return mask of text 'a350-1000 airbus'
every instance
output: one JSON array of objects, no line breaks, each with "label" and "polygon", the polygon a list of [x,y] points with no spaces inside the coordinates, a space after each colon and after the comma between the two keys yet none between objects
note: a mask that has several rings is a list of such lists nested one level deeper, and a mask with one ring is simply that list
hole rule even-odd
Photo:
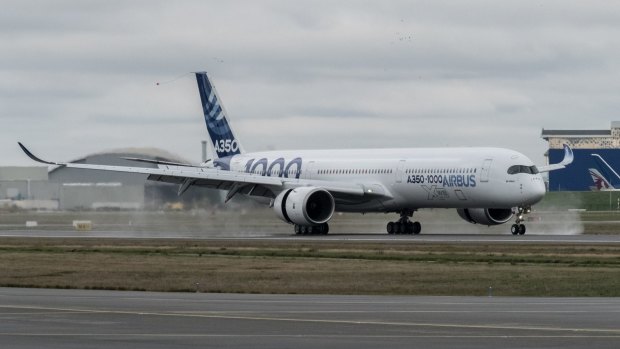
[{"label": "text 'a350-1000 airbus'", "polygon": [[179,184],[179,196],[191,186],[204,186],[228,191],[226,201],[238,194],[247,195],[271,206],[280,219],[292,225],[296,234],[328,234],[328,223],[335,212],[368,212],[398,213],[400,218],[387,224],[388,234],[420,234],[422,224],[410,220],[416,210],[424,208],[454,208],[463,219],[470,223],[486,225],[505,224],[516,214],[516,220],[510,229],[513,234],[524,234],[526,230],[523,215],[530,212],[531,206],[542,199],[546,190],[541,173],[564,168],[573,161],[572,150],[566,145],[563,162],[537,168],[529,158],[516,151],[499,148],[445,148],[351,149],[245,152],[231,126],[218,94],[206,72],[196,72],[196,78],[208,134],[215,150],[215,159],[198,165],[163,162],[154,160],[131,159],[158,164],[158,168],[148,168],[53,162],[45,161],[35,156],[20,143],[21,148],[33,160],[48,164],[77,168],[147,174],[149,180]]}]

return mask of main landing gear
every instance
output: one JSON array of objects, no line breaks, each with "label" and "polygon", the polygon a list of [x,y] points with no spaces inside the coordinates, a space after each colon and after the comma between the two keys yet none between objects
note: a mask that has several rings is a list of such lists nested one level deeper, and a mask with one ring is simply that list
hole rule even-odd
[{"label": "main landing gear", "polygon": [[391,222],[387,223],[386,229],[388,234],[413,234],[418,235],[421,231],[421,225],[418,221],[412,222],[408,218],[412,217],[414,210],[405,209],[400,212],[400,219],[395,222]]},{"label": "main landing gear", "polygon": [[521,207],[521,206],[517,208],[517,213],[516,211],[517,216],[516,221],[511,227],[511,233],[514,235],[524,235],[526,231],[526,228],[524,224],[521,223],[525,221],[524,216],[524,214],[527,214],[531,212],[531,206]]},{"label": "main landing gear", "polygon": [[295,224],[294,227],[294,231],[296,235],[324,235],[328,234],[329,230],[329,226],[328,223],[324,223],[319,225],[313,226],[307,226]]}]

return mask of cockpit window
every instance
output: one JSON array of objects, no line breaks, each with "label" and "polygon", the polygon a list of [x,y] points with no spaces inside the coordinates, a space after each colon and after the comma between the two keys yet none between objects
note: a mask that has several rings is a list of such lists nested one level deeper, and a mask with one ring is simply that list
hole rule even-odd
[{"label": "cockpit window", "polygon": [[521,173],[532,174],[538,174],[539,172],[536,166],[512,165],[514,166],[509,167],[507,173],[512,175],[515,174]]}]

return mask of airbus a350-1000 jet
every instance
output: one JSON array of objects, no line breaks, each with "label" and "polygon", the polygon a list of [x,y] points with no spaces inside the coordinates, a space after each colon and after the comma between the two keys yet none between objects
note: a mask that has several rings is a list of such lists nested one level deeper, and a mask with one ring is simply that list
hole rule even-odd
[{"label": "airbus a350-1000 jet", "polygon": [[239,194],[250,196],[272,207],[277,217],[293,226],[295,234],[326,234],[329,230],[328,223],[335,212],[378,212],[399,214],[399,219],[387,223],[386,229],[389,234],[420,234],[422,224],[410,220],[415,211],[424,208],[454,208],[465,221],[476,224],[493,225],[506,223],[516,216],[510,232],[517,234],[525,234],[524,214],[529,213],[532,205],[540,201],[546,190],[541,173],[564,168],[574,160],[572,150],[566,145],[564,158],[560,163],[538,167],[528,158],[517,151],[492,147],[370,149],[299,150],[256,152],[245,152],[231,125],[218,93],[206,72],[195,73],[208,134],[215,151],[214,159],[199,165],[133,158],[132,160],[157,164],[157,168],[132,167],[45,161],[35,156],[20,143],[23,150],[32,159],[43,163],[74,168],[147,174],[149,180],[179,184],[179,195],[192,186],[203,186],[227,191],[226,201]]}]

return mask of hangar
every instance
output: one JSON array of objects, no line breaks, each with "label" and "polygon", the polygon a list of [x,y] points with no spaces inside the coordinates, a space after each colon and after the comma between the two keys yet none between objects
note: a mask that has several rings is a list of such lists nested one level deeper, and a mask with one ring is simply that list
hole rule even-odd
[{"label": "hangar", "polygon": [[612,167],[620,169],[620,121],[612,121],[610,129],[588,130],[550,130],[542,129],[541,138],[549,142],[549,148],[546,154],[549,163],[561,162],[564,154],[563,144],[567,144],[573,148],[574,160],[572,164],[563,170],[549,172],[549,191],[589,191],[593,183],[588,171],[589,168],[595,168],[595,162],[591,154],[595,153],[601,155]]}]

